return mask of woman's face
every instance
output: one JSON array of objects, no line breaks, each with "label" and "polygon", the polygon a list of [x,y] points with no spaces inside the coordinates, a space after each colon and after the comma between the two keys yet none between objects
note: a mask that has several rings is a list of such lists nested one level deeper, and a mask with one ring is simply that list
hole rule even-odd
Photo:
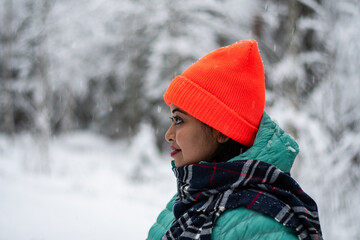
[{"label": "woman's face", "polygon": [[191,116],[171,103],[170,107],[172,123],[165,135],[166,140],[171,143],[171,148],[172,150],[171,155],[174,159],[175,165],[177,167],[197,163],[208,160],[214,153],[219,144],[217,140],[219,132],[203,124],[202,122]]}]

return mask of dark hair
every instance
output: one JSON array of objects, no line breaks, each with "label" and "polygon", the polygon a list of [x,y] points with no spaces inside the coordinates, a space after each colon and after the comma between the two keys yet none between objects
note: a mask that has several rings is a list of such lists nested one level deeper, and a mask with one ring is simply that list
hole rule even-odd
[{"label": "dark hair", "polygon": [[[219,143],[219,144],[213,155],[212,155],[208,161],[209,162],[225,162],[242,153],[248,150],[249,147],[246,146],[230,138],[225,142],[223,143]],[[210,126],[204,123],[203,123],[206,128],[211,131],[215,129]]]},{"label": "dark hair", "polygon": [[248,148],[248,147],[234,140],[229,138],[229,140],[223,143],[220,143],[218,147],[212,156],[209,160],[209,162],[225,162],[242,153],[249,149]]}]

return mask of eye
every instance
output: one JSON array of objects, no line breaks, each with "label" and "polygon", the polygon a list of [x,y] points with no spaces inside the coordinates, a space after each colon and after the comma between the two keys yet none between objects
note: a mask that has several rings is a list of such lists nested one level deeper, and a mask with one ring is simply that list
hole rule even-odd
[{"label": "eye", "polygon": [[180,117],[176,116],[172,117],[170,117],[171,121],[176,125],[181,124],[183,121]]}]

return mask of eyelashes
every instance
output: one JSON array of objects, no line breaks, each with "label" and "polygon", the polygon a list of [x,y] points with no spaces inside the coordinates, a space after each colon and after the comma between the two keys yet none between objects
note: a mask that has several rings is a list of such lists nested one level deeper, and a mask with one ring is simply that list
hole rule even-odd
[{"label": "eyelashes", "polygon": [[174,117],[169,117],[172,122],[176,125],[183,123],[183,121],[180,117],[176,116],[172,116]]}]

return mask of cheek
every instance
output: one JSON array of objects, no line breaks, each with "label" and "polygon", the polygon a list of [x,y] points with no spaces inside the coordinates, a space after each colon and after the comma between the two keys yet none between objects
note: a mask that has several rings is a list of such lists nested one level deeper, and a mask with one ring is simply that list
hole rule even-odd
[{"label": "cheek", "polygon": [[176,137],[177,139],[177,143],[182,150],[184,154],[188,157],[197,157],[195,156],[206,154],[210,149],[213,145],[209,140],[204,134],[203,132],[197,130],[197,129],[193,129],[184,133],[180,131],[178,132]]},{"label": "cheek", "polygon": [[189,146],[191,149],[191,147],[194,143],[193,137],[187,132],[186,131],[184,132],[180,130],[178,130],[176,134],[176,141],[180,148],[185,152],[189,150]]},{"label": "cheek", "polygon": [[188,150],[189,146],[191,146],[192,142],[191,136],[188,136],[188,134],[181,132],[183,131],[178,131],[176,134],[176,141],[179,147],[184,151]]},{"label": "cheek", "polygon": [[215,138],[207,132],[202,132],[201,136],[199,133],[198,137],[199,136],[197,140],[198,142],[197,146],[199,154],[201,154],[206,160],[206,158],[210,158],[217,148],[218,146],[218,144]]},{"label": "cheek", "polygon": [[182,135],[181,131],[177,131],[176,134],[176,142],[180,145],[182,141],[181,139],[183,138],[183,133]]}]

